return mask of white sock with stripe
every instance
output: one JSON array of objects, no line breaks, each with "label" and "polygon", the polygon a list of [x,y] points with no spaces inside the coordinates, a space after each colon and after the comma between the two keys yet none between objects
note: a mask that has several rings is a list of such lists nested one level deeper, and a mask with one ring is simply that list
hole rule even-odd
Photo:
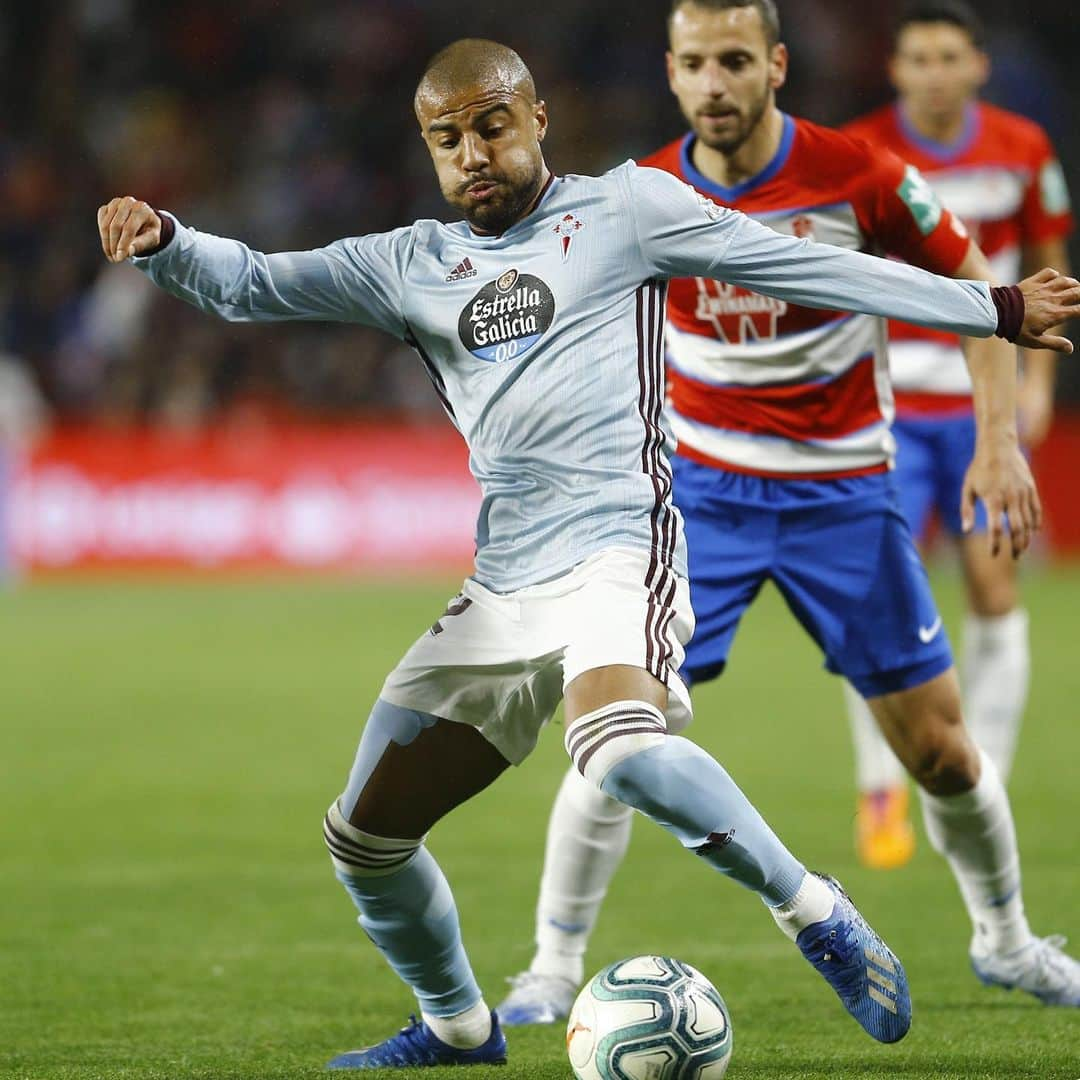
[{"label": "white sock with stripe", "polygon": [[992,760],[980,749],[981,772],[979,780],[971,791],[951,796],[933,796],[920,789],[927,834],[932,846],[947,859],[955,877],[974,927],[975,935],[971,950],[981,955],[1010,953],[1027,945],[1032,936],[1024,911],[1018,846],[1008,797]]},{"label": "white sock with stripe", "polygon": [[549,822],[539,900],[536,913],[536,940],[537,950],[529,970],[534,973],[560,977],[580,985],[584,975],[584,956],[590,935],[611,880],[626,851],[631,833],[633,810],[602,792],[571,767],[566,773],[553,806]]}]

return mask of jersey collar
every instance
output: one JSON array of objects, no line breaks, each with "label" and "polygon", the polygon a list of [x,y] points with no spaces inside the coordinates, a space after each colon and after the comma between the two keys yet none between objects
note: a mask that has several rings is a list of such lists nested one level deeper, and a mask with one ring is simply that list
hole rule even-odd
[{"label": "jersey collar", "polygon": [[782,113],[783,121],[782,136],[777,150],[770,162],[757,174],[732,187],[726,187],[711,180],[698,171],[693,164],[692,152],[696,137],[692,131],[686,135],[680,148],[680,166],[684,179],[700,191],[715,195],[727,203],[733,203],[752,190],[766,183],[779,173],[786,163],[790,155],[796,131],[794,120],[789,114]]},{"label": "jersey collar", "polygon": [[897,101],[894,106],[895,114],[898,126],[904,138],[924,153],[940,162],[948,162],[956,160],[968,152],[979,136],[981,125],[981,113],[976,103],[970,101],[966,107],[963,126],[956,140],[950,143],[943,143],[929,138],[919,132],[909,118],[901,102]]}]

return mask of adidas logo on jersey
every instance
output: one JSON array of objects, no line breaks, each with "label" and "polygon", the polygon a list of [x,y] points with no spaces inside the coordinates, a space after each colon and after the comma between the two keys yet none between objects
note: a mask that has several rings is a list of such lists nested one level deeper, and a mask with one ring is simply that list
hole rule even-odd
[{"label": "adidas logo on jersey", "polygon": [[477,271],[473,266],[468,256],[453,269],[449,275],[445,278],[446,282],[451,283],[477,276]]}]

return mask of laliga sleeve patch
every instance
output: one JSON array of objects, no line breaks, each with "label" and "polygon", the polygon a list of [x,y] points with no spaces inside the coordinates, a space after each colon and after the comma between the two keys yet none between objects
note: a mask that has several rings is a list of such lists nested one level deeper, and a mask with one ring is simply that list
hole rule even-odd
[{"label": "laliga sleeve patch", "polygon": [[930,235],[937,227],[941,219],[943,208],[937,196],[918,170],[910,165],[906,168],[903,180],[897,190],[898,195],[908,208],[921,233],[925,236]]},{"label": "laliga sleeve patch", "polygon": [[509,269],[497,279],[484,285],[461,312],[458,326],[460,339],[467,350],[479,359],[493,363],[499,363],[522,356],[536,344],[551,325],[555,310],[554,296],[546,283],[533,275],[521,274],[515,269]]},{"label": "laliga sleeve patch", "polygon": [[1070,209],[1070,198],[1066,179],[1060,162],[1055,159],[1045,163],[1040,172],[1039,180],[1041,204],[1045,213],[1052,216],[1058,216],[1068,213]]}]

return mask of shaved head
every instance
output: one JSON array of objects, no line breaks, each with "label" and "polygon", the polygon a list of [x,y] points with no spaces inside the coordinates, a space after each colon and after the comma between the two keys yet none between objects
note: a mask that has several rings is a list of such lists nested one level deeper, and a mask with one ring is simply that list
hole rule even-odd
[{"label": "shaved head", "polygon": [[508,46],[486,39],[458,39],[431,58],[417,88],[413,105],[421,131],[432,158],[445,199],[463,214],[475,232],[500,234],[527,214],[534,205],[549,176],[540,147],[547,128],[546,106],[537,99],[533,78],[519,55]]},{"label": "shaved head", "polygon": [[472,89],[519,96],[528,104],[536,104],[536,92],[531,73],[519,55],[507,46],[488,39],[467,38],[456,41],[441,50],[430,60],[417,88],[414,105],[419,117],[422,110],[442,111],[441,106],[459,96],[463,90]]}]

